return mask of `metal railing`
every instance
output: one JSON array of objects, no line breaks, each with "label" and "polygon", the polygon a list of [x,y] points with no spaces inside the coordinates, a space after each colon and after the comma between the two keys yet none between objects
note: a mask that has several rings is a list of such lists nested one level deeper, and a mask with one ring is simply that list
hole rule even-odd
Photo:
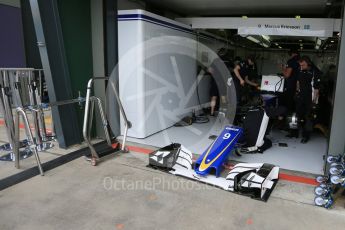
[{"label": "metal railing", "polygon": [[[1,156],[0,160],[7,161],[14,161],[16,169],[20,167],[20,159],[24,159],[29,157],[34,154],[36,158],[37,164],[41,174],[43,176],[43,171],[37,151],[42,151],[52,147],[54,145],[48,141],[44,117],[44,113],[42,108],[32,109],[33,106],[41,105],[43,93],[43,71],[41,70],[30,68],[0,68],[0,112],[4,117],[4,122],[7,136],[9,142],[1,146],[0,145],[0,150],[7,151],[6,155]],[[24,122],[24,126],[26,134],[26,139],[20,141],[19,129],[21,117]],[[28,117],[28,111],[32,114],[34,126],[34,138],[32,133]]]},{"label": "metal railing", "polygon": [[[100,114],[102,120],[102,124],[107,142],[110,147],[112,144],[108,128],[108,123],[103,110],[101,100],[95,96],[91,96],[92,91],[93,87],[94,81],[99,80],[107,81],[110,79],[107,77],[94,77],[89,80],[87,86],[86,100],[84,116],[83,131],[83,136],[90,150],[91,154],[91,159],[92,165],[96,165],[96,163],[100,158],[94,147],[91,142],[91,138],[90,134],[92,126],[93,117],[95,105],[97,104]],[[127,137],[128,129],[131,128],[131,124],[128,120],[124,109],[117,91],[115,90],[114,94],[124,121],[125,129],[123,138],[121,146],[121,152],[127,152],[126,147],[126,141]]]},{"label": "metal railing", "polygon": [[[91,152],[91,160],[93,166],[101,158],[91,143],[91,132],[95,108],[99,108],[98,109],[107,143],[111,148],[115,139],[111,137],[106,116],[104,112],[101,99],[91,95],[94,81],[99,80],[108,81],[109,77],[96,77],[92,78],[88,81],[86,98],[82,98],[79,91],[79,97],[75,99],[53,102],[44,103],[42,100],[44,89],[44,78],[42,70],[27,68],[16,69],[12,68],[0,68],[0,112],[4,117],[4,124],[9,142],[0,147],[0,153],[6,151],[6,155],[0,155],[0,160],[5,161],[15,161],[15,168],[20,168],[20,161],[34,155],[41,175],[44,175],[43,170],[38,152],[46,150],[54,146],[51,142],[55,136],[48,135],[46,131],[46,127],[44,109],[49,107],[77,103],[80,105],[85,102],[85,109],[83,127],[83,136]],[[115,91],[115,98],[119,106],[120,112],[125,123],[125,129],[122,144],[116,143],[122,152],[126,152],[126,142],[128,130],[132,125],[128,120],[117,91]],[[25,131],[26,139],[20,140],[20,119],[22,119]],[[30,126],[28,115],[31,115],[33,127]]]}]

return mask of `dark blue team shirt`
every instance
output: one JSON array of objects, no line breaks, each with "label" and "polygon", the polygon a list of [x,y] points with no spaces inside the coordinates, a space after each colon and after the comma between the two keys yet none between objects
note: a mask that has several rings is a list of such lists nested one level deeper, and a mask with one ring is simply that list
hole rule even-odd
[{"label": "dark blue team shirt", "polygon": [[248,65],[245,61],[241,61],[238,65],[240,66],[240,68],[239,72],[241,76],[243,79],[247,76],[248,76],[249,71],[248,70]]},{"label": "dark blue team shirt", "polygon": [[288,90],[296,90],[297,79],[300,71],[300,66],[298,60],[299,60],[299,56],[296,56],[288,60],[286,68],[292,68],[292,72],[290,77],[286,79],[285,84],[285,88]]},{"label": "dark blue team shirt", "polygon": [[302,97],[304,97],[311,98],[312,92],[312,88],[316,89],[320,89],[321,77],[322,72],[317,68],[315,67],[313,67],[309,70],[301,70],[298,75],[297,80],[299,81],[300,87],[300,93]]}]

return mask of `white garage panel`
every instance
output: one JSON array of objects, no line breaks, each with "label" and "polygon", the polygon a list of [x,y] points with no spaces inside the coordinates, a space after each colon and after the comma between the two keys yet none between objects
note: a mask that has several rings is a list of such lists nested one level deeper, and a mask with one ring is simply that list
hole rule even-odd
[{"label": "white garage panel", "polygon": [[[196,49],[195,36],[190,27],[166,18],[141,10],[127,10],[118,12],[118,28],[119,38],[118,42],[119,52],[119,86],[120,96],[125,110],[133,126],[128,133],[129,137],[144,138],[150,135],[172,126],[185,115],[191,113],[192,109],[196,109],[198,105],[197,95],[195,91],[196,87]],[[121,132],[123,133],[125,127],[121,126]]]}]

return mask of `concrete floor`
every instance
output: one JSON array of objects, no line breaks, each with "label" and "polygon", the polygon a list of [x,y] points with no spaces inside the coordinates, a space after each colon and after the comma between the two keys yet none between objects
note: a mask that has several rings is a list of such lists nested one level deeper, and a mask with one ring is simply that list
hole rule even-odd
[{"label": "concrete floor", "polygon": [[0,192],[0,230],[15,229],[93,229],[224,229],[344,229],[345,221],[345,212],[343,208],[328,210],[311,205],[314,187],[280,180],[270,199],[267,203],[253,200],[247,197],[234,194],[212,187],[147,168],[147,155],[132,153],[115,157],[100,164],[96,167],[90,166],[88,162],[81,158],[47,172],[44,177],[38,176]]},{"label": "concrete floor", "polygon": [[[2,179],[20,172],[37,165],[35,157],[31,156],[30,158],[24,159],[20,161],[20,169],[15,168],[14,162],[4,161],[0,161],[0,179]],[[39,152],[41,163],[44,163],[66,154],[88,146],[85,144],[72,146],[67,149],[60,149],[57,141],[52,141],[53,147],[47,150]],[[5,127],[2,123],[3,119],[2,115],[0,115],[0,145],[8,143],[8,138]],[[45,110],[45,115],[46,127],[49,132],[52,130],[51,115],[51,110]],[[22,140],[26,138],[25,131],[23,127],[20,130],[20,139]],[[30,113],[28,113],[28,118],[32,127],[33,122],[32,121],[32,117]],[[6,155],[9,152],[0,151],[0,156]]]}]

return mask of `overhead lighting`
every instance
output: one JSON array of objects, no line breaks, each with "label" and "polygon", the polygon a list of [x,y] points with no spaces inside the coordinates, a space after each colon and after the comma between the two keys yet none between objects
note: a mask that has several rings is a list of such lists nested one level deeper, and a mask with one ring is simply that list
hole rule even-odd
[{"label": "overhead lighting", "polygon": [[270,42],[265,40],[265,39],[262,38],[264,37],[258,36],[257,38],[253,36],[247,36],[246,38],[251,41],[260,45],[266,48],[270,47]]},{"label": "overhead lighting", "polygon": [[277,43],[274,44],[277,46],[279,46],[279,44]]},{"label": "overhead lighting", "polygon": [[265,40],[269,42],[270,41],[270,37],[266,35],[262,35],[262,36]]},{"label": "overhead lighting", "polygon": [[316,42],[315,47],[316,50],[320,49],[320,48],[322,44],[322,40],[323,39],[317,38]]},{"label": "overhead lighting", "polygon": [[302,42],[301,38],[299,41],[300,42]]},{"label": "overhead lighting", "polygon": [[331,43],[334,43],[336,41],[332,40],[331,39]]},{"label": "overhead lighting", "polygon": [[282,49],[281,45],[280,47],[279,45],[279,49]]},{"label": "overhead lighting", "polygon": [[317,39],[316,43],[319,47],[322,43],[322,40],[318,38]]},{"label": "overhead lighting", "polygon": [[260,44],[260,41],[257,39],[251,36],[246,37],[247,39],[253,42]]}]

